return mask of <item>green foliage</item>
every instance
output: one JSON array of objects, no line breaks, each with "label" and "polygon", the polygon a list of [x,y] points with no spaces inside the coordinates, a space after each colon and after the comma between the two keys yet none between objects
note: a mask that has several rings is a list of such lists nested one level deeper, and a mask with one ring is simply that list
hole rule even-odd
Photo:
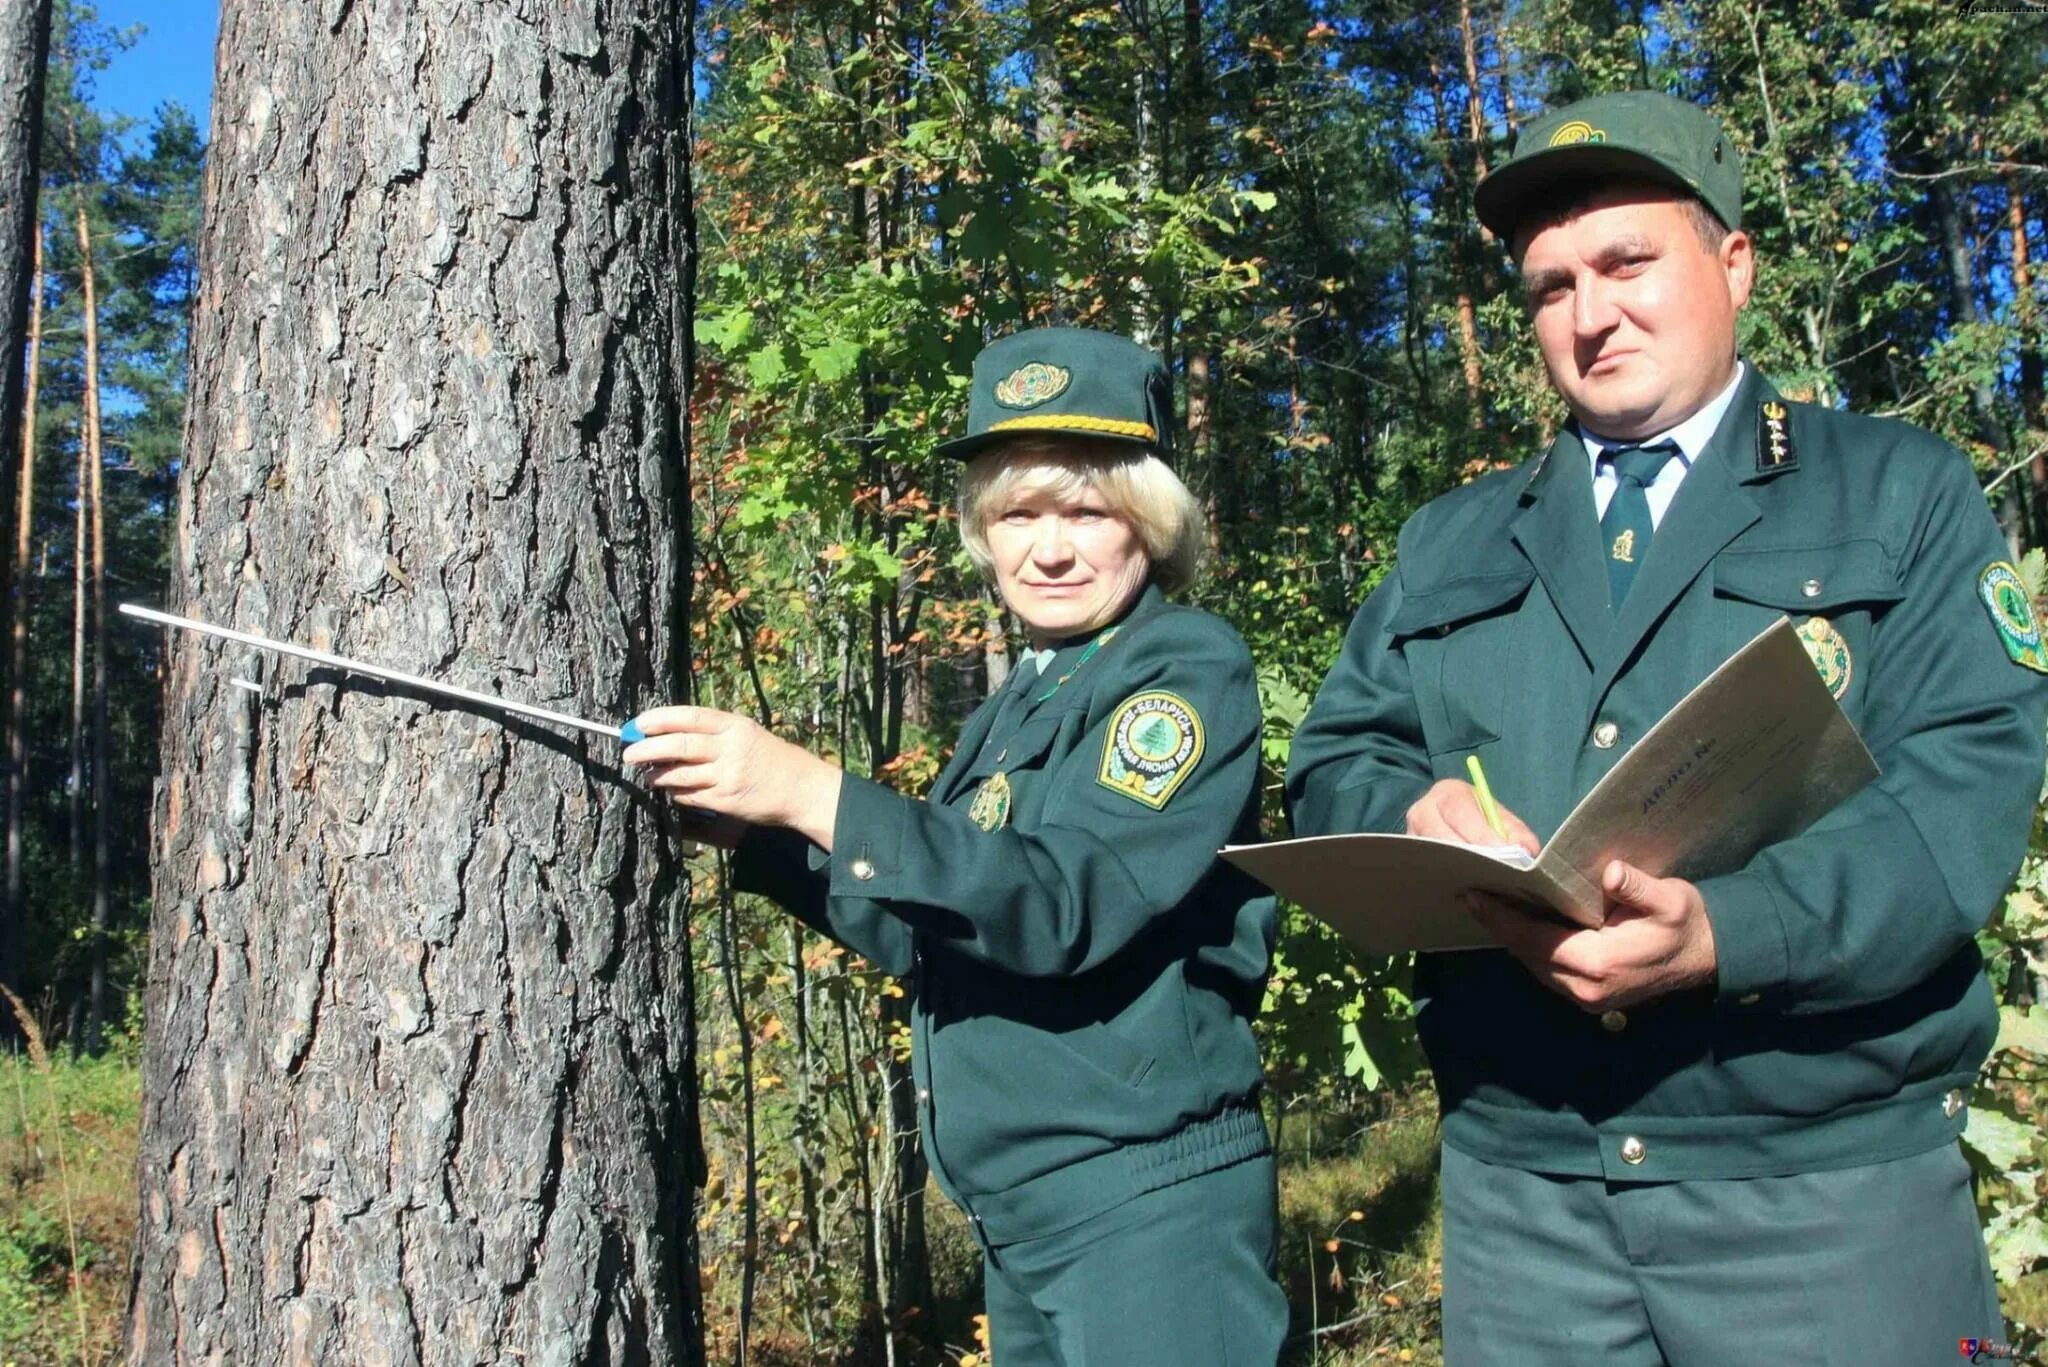
[{"label": "green foliage", "polygon": [[[1429,497],[1531,456],[1566,420],[1531,340],[1506,245],[1481,236],[1469,213],[1471,187],[1535,108],[1596,91],[1642,85],[1715,102],[1746,158],[1759,282],[1740,337],[1744,354],[1800,396],[1909,417],[1965,446],[1988,481],[2045,441],[2036,283],[2024,287],[2001,232],[2016,205],[2038,260],[2047,79],[2037,30],[1925,0],[1831,9],[1707,0],[1644,10],[1576,0],[1417,11],[1341,3],[1179,5],[1046,0],[869,8],[727,0],[707,15],[701,368],[696,406],[699,696],[750,711],[909,792],[922,791],[1011,645],[1001,609],[974,579],[947,511],[955,472],[930,447],[961,424],[966,369],[985,338],[1041,321],[1113,327],[1160,347],[1182,386],[1178,468],[1210,513],[1214,554],[1193,598],[1236,624],[1259,665],[1266,825],[1284,831],[1279,788],[1293,734],[1358,604],[1392,567],[1400,526]],[[751,1092],[766,1133],[818,1135],[794,1167],[763,1167],[759,1207],[782,1221],[809,1196],[812,1224],[760,1253],[784,1293],[827,1305],[844,1343],[848,1293],[891,1297],[887,1270],[832,1276],[877,1241],[853,1194],[888,1163],[876,1135],[904,1046],[893,984],[786,942],[778,914],[742,904],[737,936],[756,1036],[750,1084],[734,1036],[709,1119],[727,1173],[738,1172],[737,1110]],[[1259,1028],[1281,1123],[1395,1104],[1418,1067],[1405,962],[1362,962],[1298,909],[1283,906],[1275,973]],[[1992,978],[2009,1009],[2041,1001],[2043,927],[2019,907],[1985,937]],[[2029,1263],[2028,1152],[2006,1144],[1996,1239],[2007,1272]],[[1997,1079],[2034,1058],[2018,1043],[1996,1056],[1986,1110],[2032,1125],[2032,1090]],[[2021,462],[2003,488],[2024,493],[2015,527],[2030,545],[2048,530],[2048,497]],[[1943,233],[1958,214],[1966,291]],[[807,1318],[806,1344],[831,1336]]]},{"label": "green foliage", "polygon": [[[78,1012],[96,959],[105,962],[116,994],[138,980],[148,901],[147,821],[158,751],[158,636],[128,628],[111,610],[125,597],[154,603],[168,575],[169,529],[182,436],[188,323],[196,292],[196,241],[204,152],[194,119],[177,105],[163,106],[145,128],[97,112],[92,101],[94,78],[139,32],[108,30],[83,3],[57,5],[46,99],[40,226],[43,254],[29,561],[19,579],[13,610],[25,621],[28,651],[23,680],[25,775],[20,836],[22,904],[13,909],[18,957],[12,985],[31,1001],[54,1003],[53,1033],[75,1041],[86,1022]],[[81,217],[91,246],[98,335],[107,591],[108,762],[105,774],[92,773],[92,641],[75,675],[73,653],[80,568],[91,570],[91,532],[80,535],[78,514],[85,477],[85,262],[78,235]],[[109,928],[92,930],[94,805],[110,813]]]},{"label": "green foliage", "polygon": [[[743,710],[905,792],[922,792],[1013,646],[1006,617],[968,565],[949,511],[956,471],[930,449],[963,420],[966,369],[986,337],[1044,321],[1117,328],[1160,349],[1183,391],[1179,468],[1210,514],[1215,554],[1193,597],[1238,625],[1259,664],[1267,829],[1285,830],[1278,789],[1293,735],[1357,605],[1392,567],[1400,526],[1427,498],[1531,455],[1565,420],[1532,344],[1507,249],[1471,222],[1470,189],[1537,107],[1597,91],[1642,85],[1715,102],[1746,158],[1759,277],[1741,349],[1797,395],[1910,417],[1969,451],[2023,544],[2048,542],[2048,497],[2026,459],[2048,442],[2040,304],[2048,70],[2041,26],[1936,0],[1814,7],[1776,0],[1692,0],[1654,8],[1575,0],[1413,8],[1327,0],[1171,5],[1162,0],[991,0],[974,6],[722,0],[705,6],[698,157],[702,251],[694,406],[696,697]],[[95,938],[69,797],[75,486],[83,394],[79,208],[95,245],[107,400],[108,528],[117,594],[146,597],[165,577],[204,154],[200,129],[175,107],[139,128],[94,111],[92,80],[134,40],[68,0],[59,7],[45,152],[46,324],[30,568],[21,602],[30,630],[21,984],[62,1033],[98,953],[124,990],[141,976],[146,822],[158,735],[153,637],[113,633],[111,771],[96,798],[117,811],[113,931]],[[901,986],[707,878],[699,894],[702,958],[704,1112],[712,1177],[702,1208],[708,1299],[728,1339],[750,1273],[763,1361],[855,1356],[963,1363],[972,1352],[973,1244],[939,1212],[921,1242],[903,1202],[919,1182],[902,1105],[908,1043]],[[1404,961],[1362,961],[1296,908],[1284,907],[1275,972],[1259,1027],[1284,1151],[1287,1279],[1304,1327],[1359,1324],[1294,1346],[1325,1362],[1431,1359],[1434,1329],[1431,1145]],[[2048,835],[2039,829],[2014,891],[1981,940],[2004,1026],[1970,1122],[1994,1254],[2009,1291],[2048,1277],[2041,1076],[2048,976]],[[25,1154],[21,1109],[0,1142],[0,1342],[27,1358],[72,1354],[48,1165]],[[92,1286],[111,1325],[131,1170],[112,1136],[134,1126],[132,1027],[101,1062],[58,1066],[59,1109],[78,1147]],[[2020,566],[2038,600],[2048,562],[2037,549]]]},{"label": "green foliage", "polygon": [[[2048,1005],[2041,1004],[2048,979],[2048,806],[2048,788],[2044,790],[2028,855],[2001,911],[1978,937],[1992,982],[2001,1001],[1999,1034],[1972,1105],[1964,1141],[1982,1180],[1978,1196],[1986,1216],[1986,1239],[2000,1284],[2010,1286],[2048,1264],[2048,1110]],[[2020,568],[2030,587],[2037,585],[2048,566],[2038,549],[2025,557]],[[2025,1322],[2011,1306],[2007,1314],[2037,1336],[2048,1329],[2048,1322]]]},{"label": "green foliage", "polygon": [[[96,1059],[53,1058],[46,1073],[15,1052],[0,1059],[0,1361],[26,1364],[108,1360],[119,1340],[119,1324],[127,1293],[126,1256],[136,1212],[134,1168],[140,1107],[140,1073],[130,1047]],[[82,1344],[71,1284],[73,1243],[78,1250],[77,1273],[86,1322]]]}]

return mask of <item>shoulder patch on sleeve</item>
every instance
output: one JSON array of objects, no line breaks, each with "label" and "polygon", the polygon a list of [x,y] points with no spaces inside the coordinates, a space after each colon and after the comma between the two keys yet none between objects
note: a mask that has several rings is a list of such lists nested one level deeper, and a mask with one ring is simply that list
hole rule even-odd
[{"label": "shoulder patch on sleeve", "polygon": [[1098,783],[1156,810],[1162,810],[1202,757],[1205,741],[1202,723],[1194,707],[1177,695],[1166,691],[1146,691],[1126,699],[1112,716],[1098,774]]},{"label": "shoulder patch on sleeve", "polygon": [[2048,673],[2048,649],[2044,644],[2040,625],[2031,597],[2021,576],[2009,562],[1999,561],[1991,564],[1981,574],[1978,586],[1979,597],[1985,604],[2008,655],[2017,663],[2039,672]]}]

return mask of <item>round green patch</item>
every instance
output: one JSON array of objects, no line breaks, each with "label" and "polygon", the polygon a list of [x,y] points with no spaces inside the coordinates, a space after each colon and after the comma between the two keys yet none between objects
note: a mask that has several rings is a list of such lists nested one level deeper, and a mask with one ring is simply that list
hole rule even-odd
[{"label": "round green patch", "polygon": [[2001,561],[1989,565],[1980,576],[1978,591],[2008,654],[2017,664],[2048,674],[2048,647],[2044,647],[2041,629],[2031,596],[2016,569],[2010,563]]}]

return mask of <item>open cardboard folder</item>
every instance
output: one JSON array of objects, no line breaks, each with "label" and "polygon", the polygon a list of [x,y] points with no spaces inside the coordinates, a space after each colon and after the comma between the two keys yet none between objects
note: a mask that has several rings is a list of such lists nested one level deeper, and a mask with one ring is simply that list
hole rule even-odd
[{"label": "open cardboard folder", "polygon": [[1575,807],[1531,866],[1523,850],[1497,852],[1447,841],[1385,833],[1323,836],[1223,849],[1223,856],[1332,926],[1365,954],[1472,947],[1493,943],[1463,909],[1461,894],[1481,890],[1547,907],[1589,928],[1602,924],[1605,903],[1598,884],[1607,862],[1618,857],[1656,876],[1699,878],[1740,870],[1763,847],[1795,835],[1878,776],[1878,766],[1813,666],[1789,619],[1780,619],[1722,664],[1661,719]]}]

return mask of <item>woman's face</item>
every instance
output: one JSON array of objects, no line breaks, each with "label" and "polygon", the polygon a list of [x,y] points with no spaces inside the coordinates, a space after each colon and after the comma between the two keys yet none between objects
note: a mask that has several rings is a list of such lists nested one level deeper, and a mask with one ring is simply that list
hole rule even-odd
[{"label": "woman's face", "polygon": [[1149,574],[1150,560],[1135,530],[1126,520],[1111,513],[1103,496],[1088,488],[1058,494],[1043,484],[1023,486],[987,510],[986,537],[1000,595],[1025,626],[1034,647],[1093,631],[1118,619],[1141,592]]}]

